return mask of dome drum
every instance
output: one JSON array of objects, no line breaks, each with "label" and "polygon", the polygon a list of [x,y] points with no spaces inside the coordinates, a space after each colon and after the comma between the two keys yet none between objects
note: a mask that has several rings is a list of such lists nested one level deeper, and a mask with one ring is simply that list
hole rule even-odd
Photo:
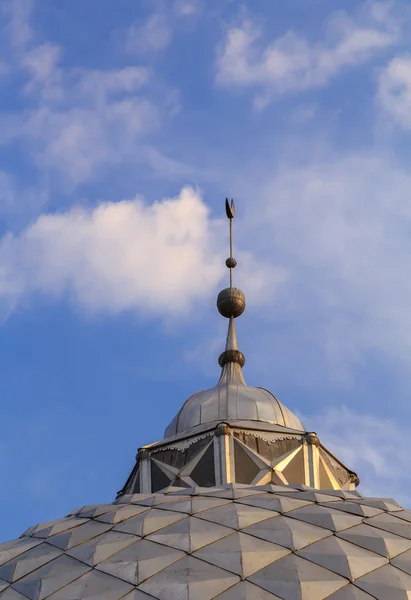
[{"label": "dome drum", "polygon": [[302,484],[319,489],[352,490],[358,485],[358,478],[329,452],[320,442],[316,434],[278,427],[268,427],[263,431],[250,422],[222,422],[211,428],[186,436],[176,436],[140,449],[135,466],[119,495],[138,493],[155,493],[170,485],[183,488],[196,486],[210,487],[232,483],[255,485],[275,484],[279,485]]}]

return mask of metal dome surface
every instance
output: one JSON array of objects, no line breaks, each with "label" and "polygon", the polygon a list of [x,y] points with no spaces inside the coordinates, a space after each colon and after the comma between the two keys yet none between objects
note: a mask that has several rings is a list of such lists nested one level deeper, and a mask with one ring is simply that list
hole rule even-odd
[{"label": "metal dome surface", "polygon": [[201,425],[231,420],[258,421],[282,426],[301,431],[306,431],[299,418],[285,406],[269,391],[258,387],[251,387],[241,383],[222,382],[213,388],[197,392],[186,401],[176,416],[166,429],[164,436],[168,438]]},{"label": "metal dome surface", "polygon": [[225,351],[220,356],[219,361],[222,368],[221,375],[217,385],[212,388],[197,392],[191,395],[165,430],[165,439],[188,431],[199,426],[227,421],[247,421],[262,422],[281,426],[300,431],[306,431],[299,418],[284,405],[270,392],[264,388],[247,386],[242,371],[244,357],[238,349],[237,338],[233,318],[229,322]]},{"label": "metal dome surface", "polygon": [[[217,301],[220,313],[229,319],[225,350],[220,356],[218,361],[222,370],[219,381],[216,386],[195,393],[189,397],[172,421],[165,430],[165,438],[169,438],[203,425],[216,424],[227,421],[245,421],[262,422],[280,426],[300,431],[306,431],[299,418],[286,407],[269,391],[260,387],[251,387],[246,384],[242,369],[245,363],[245,356],[239,351],[234,318],[242,313],[245,307],[245,298],[241,290],[232,287],[232,268],[230,268],[230,287],[221,292]],[[234,213],[225,204],[230,220],[230,236],[231,234],[231,222]],[[240,298],[242,309],[238,309],[237,302]],[[225,305],[223,310],[220,305],[221,301]],[[230,262],[232,256],[230,251]]]},{"label": "metal dome surface", "polygon": [[124,496],[112,504],[86,506],[61,519],[32,527],[17,540],[0,545],[0,600],[154,600],[365,600],[370,599],[393,600],[409,598],[411,593],[411,511],[404,510],[393,500],[367,498],[354,491],[320,491],[302,486],[249,486],[232,484],[216,488],[167,488],[161,493]]}]

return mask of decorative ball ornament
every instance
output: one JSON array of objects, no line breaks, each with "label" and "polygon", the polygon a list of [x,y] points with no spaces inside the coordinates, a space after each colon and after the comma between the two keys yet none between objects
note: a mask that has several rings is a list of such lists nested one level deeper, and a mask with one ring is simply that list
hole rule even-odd
[{"label": "decorative ball ornament", "polygon": [[350,482],[354,484],[356,487],[359,486],[360,482],[360,478],[358,476],[355,472],[351,472],[350,475]]},{"label": "decorative ball ornament", "polygon": [[230,287],[223,290],[219,293],[217,300],[217,306],[219,313],[223,316],[227,318],[235,318],[241,315],[244,311],[246,306],[246,302],[245,297],[242,291],[234,287]]},{"label": "decorative ball ornament", "polygon": [[231,257],[226,259],[226,263],[225,263],[228,268],[235,268],[237,264],[237,262],[235,258]]},{"label": "decorative ball ornament", "polygon": [[216,434],[215,432],[216,437],[220,437],[226,435],[231,435],[231,430],[230,426],[226,423],[220,423],[216,428]]},{"label": "decorative ball ornament", "polygon": [[318,446],[320,445],[320,441],[319,438],[315,432],[308,432],[306,435],[306,439],[308,444],[311,445]]}]

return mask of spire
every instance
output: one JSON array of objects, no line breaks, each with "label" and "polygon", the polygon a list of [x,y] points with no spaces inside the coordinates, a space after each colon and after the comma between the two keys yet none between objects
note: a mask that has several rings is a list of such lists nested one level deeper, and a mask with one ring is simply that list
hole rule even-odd
[{"label": "spire", "polygon": [[244,312],[246,304],[245,297],[242,291],[232,286],[232,272],[237,263],[232,254],[233,241],[232,226],[232,221],[235,216],[235,207],[233,199],[230,203],[227,198],[225,205],[227,218],[229,219],[230,227],[230,256],[226,261],[226,265],[230,271],[230,287],[223,290],[219,294],[217,300],[217,308],[221,315],[229,319],[228,331],[225,350],[219,357],[218,362],[222,369],[218,384],[227,384],[246,385],[241,368],[245,365],[245,358],[238,348],[234,319],[239,316]]}]

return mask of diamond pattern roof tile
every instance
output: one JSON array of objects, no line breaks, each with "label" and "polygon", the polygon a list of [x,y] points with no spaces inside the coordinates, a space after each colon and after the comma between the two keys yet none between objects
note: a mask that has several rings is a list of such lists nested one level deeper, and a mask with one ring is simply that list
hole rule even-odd
[{"label": "diamond pattern roof tile", "polygon": [[117,508],[112,505],[114,504],[103,504],[101,505],[87,505],[77,512],[78,513],[73,512],[70,516],[74,516],[75,515],[83,517],[90,518],[94,517],[101,516],[109,512],[113,512]]},{"label": "diamond pattern roof tile", "polygon": [[374,596],[372,596],[360,589],[353,585],[348,585],[335,592],[326,598],[329,600],[375,600]]},{"label": "diamond pattern roof tile", "polygon": [[4,564],[0,569],[0,578],[10,582],[11,583],[21,578],[25,575],[39,568],[63,554],[63,551],[46,543],[41,543],[41,544],[33,548]]},{"label": "diamond pattern roof tile", "polygon": [[120,578],[136,586],[147,579],[185,556],[184,553],[179,550],[158,544],[148,540],[140,540],[134,544],[115,554],[98,565],[97,569]]},{"label": "diamond pattern roof tile", "polygon": [[236,502],[247,505],[274,511],[281,513],[285,513],[311,504],[309,501],[288,497],[282,497],[270,495],[271,496],[263,495],[259,495],[252,497],[248,497],[236,500]]},{"label": "diamond pattern roof tile", "polygon": [[83,518],[79,518],[74,516],[59,520],[53,524],[49,524],[39,525],[36,529],[34,536],[40,538],[47,538],[51,536],[76,527],[82,524],[87,522],[87,520]]},{"label": "diamond pattern roof tile", "polygon": [[380,509],[369,506],[355,502],[345,501],[340,502],[328,502],[320,503],[321,506],[332,508],[336,510],[340,510],[344,512],[350,513],[362,517],[370,517],[375,516],[383,512],[382,509]]},{"label": "diamond pattern roof tile", "polygon": [[411,541],[396,535],[388,531],[376,529],[367,524],[361,524],[345,531],[339,532],[336,535],[373,552],[389,558],[392,558],[405,551],[411,548]]},{"label": "diamond pattern roof tile", "polygon": [[396,512],[395,516],[404,520],[411,522],[411,510],[402,510],[400,511],[396,511]]},{"label": "diamond pattern roof tile", "polygon": [[272,519],[257,523],[242,530],[244,532],[279,545],[283,546],[292,550],[297,550],[320,539],[332,535],[331,531],[295,519],[291,519],[285,516],[279,516]]},{"label": "diamond pattern roof tile", "polygon": [[372,525],[372,526],[398,535],[406,538],[411,540],[411,530],[408,522],[395,516],[395,514],[383,513],[382,514],[366,519],[364,519],[364,523]]},{"label": "diamond pattern roof tile", "polygon": [[14,589],[20,592],[31,600],[43,600],[50,595],[90,570],[90,567],[66,555],[62,555],[39,569],[27,575],[13,584]]},{"label": "diamond pattern roof tile", "polygon": [[169,511],[154,509],[148,511],[126,520],[120,524],[115,526],[114,530],[136,535],[143,537],[170,524],[185,518],[186,514]]},{"label": "diamond pattern roof tile", "polygon": [[194,556],[212,564],[219,566],[239,575],[244,579],[258,570],[290,553],[288,549],[262,540],[240,532],[236,532],[218,541],[210,544],[195,552]]},{"label": "diamond pattern roof tile", "polygon": [[194,552],[200,548],[206,545],[221,539],[233,533],[232,529],[218,524],[198,519],[194,517],[187,517],[187,518],[164,528],[147,537],[147,539],[179,549],[188,553]]},{"label": "diamond pattern roof tile", "polygon": [[355,584],[365,591],[369,593],[379,600],[409,600],[411,593],[411,577],[407,574],[391,565],[386,565],[372,572],[357,580]]},{"label": "diamond pattern roof tile", "polygon": [[93,516],[99,521],[105,523],[112,524],[116,524],[128,519],[132,517],[145,512],[149,510],[148,507],[136,505],[127,505],[115,510],[109,512],[105,512],[104,514]]},{"label": "diamond pattern roof tile", "polygon": [[241,529],[258,522],[271,518],[273,515],[273,511],[269,511],[267,510],[235,503],[230,504],[200,512],[196,516],[207,521],[216,522],[234,529]]},{"label": "diamond pattern roof tile", "polygon": [[251,576],[250,581],[286,600],[322,600],[334,592],[348,583],[346,579],[325,568],[316,565],[304,559],[293,554],[291,554],[264,568]]},{"label": "diamond pattern roof tile", "polygon": [[92,567],[93,567],[107,558],[132,544],[136,541],[136,537],[123,533],[114,531],[110,531],[100,535],[93,539],[67,551],[67,555],[74,557]]},{"label": "diamond pattern roof tile", "polygon": [[406,573],[410,575],[411,575],[411,550],[409,550],[397,556],[390,561],[393,566],[397,567],[402,570]]},{"label": "diamond pattern roof tile", "polygon": [[335,536],[334,535],[309,545],[298,552],[299,555],[333,571],[352,581],[365,574],[388,563],[388,559],[346,541]]},{"label": "diamond pattern roof tile", "polygon": [[197,600],[212,600],[215,596],[229,588],[239,581],[238,576],[197,559],[191,556],[187,556],[150,578],[141,585],[140,589],[150,594],[159,600],[191,600],[195,598]]},{"label": "diamond pattern roof tile", "polygon": [[330,508],[317,505],[311,505],[290,512],[286,515],[289,517],[301,520],[330,530],[335,532],[350,528],[362,522],[362,518]]},{"label": "diamond pattern roof tile", "polygon": [[83,575],[73,582],[47,597],[51,600],[77,600],[81,598],[85,600],[118,600],[123,597],[126,593],[132,590],[132,586],[124,581],[101,572],[94,570]]},{"label": "diamond pattern roof tile", "polygon": [[364,505],[382,509],[383,511],[392,512],[403,511],[403,509],[396,501],[392,499],[382,498],[369,498],[361,496],[361,497],[357,499],[353,499],[353,501],[356,501]]},{"label": "diamond pattern roof tile", "polygon": [[92,521],[90,520],[78,527],[67,532],[53,536],[47,539],[47,543],[51,544],[65,550],[67,550],[94,538],[103,533],[111,529],[112,525],[103,523],[96,521]]},{"label": "diamond pattern roof tile", "polygon": [[37,539],[29,538],[21,538],[21,539],[8,542],[0,544],[0,565],[5,563],[22,554],[28,550],[42,543],[42,541]]},{"label": "diamond pattern roof tile", "polygon": [[215,597],[215,600],[282,600],[281,598],[247,581],[242,581],[221,594]]}]

